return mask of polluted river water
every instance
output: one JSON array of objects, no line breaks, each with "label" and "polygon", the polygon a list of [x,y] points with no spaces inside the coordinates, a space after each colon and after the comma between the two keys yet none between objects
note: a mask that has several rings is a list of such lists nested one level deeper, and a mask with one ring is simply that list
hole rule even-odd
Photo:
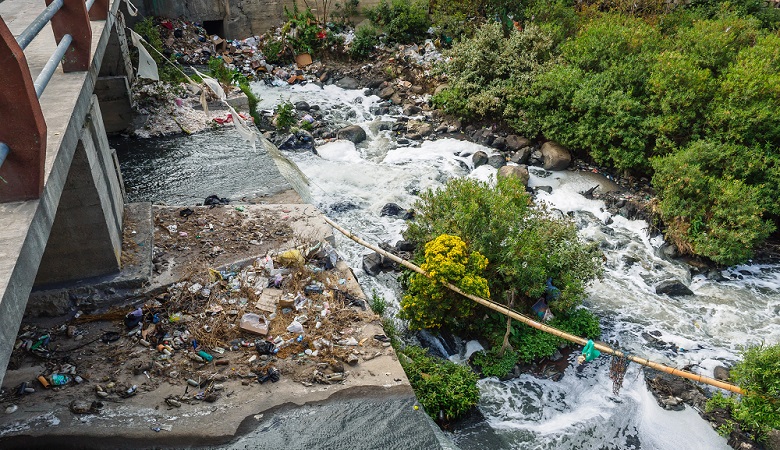
[{"label": "polluted river water", "polygon": [[[531,167],[530,186],[551,186],[551,193],[539,191],[536,200],[548,203],[552,212],[572,216],[583,239],[597,241],[605,254],[605,276],[591,285],[584,305],[600,317],[605,340],[615,340],[628,352],[676,367],[691,366],[693,371],[709,376],[717,365],[729,366],[737,361],[741,345],[780,342],[780,267],[773,265],[746,265],[724,269],[718,282],[699,275],[692,278],[686,265],[664,255],[662,238],[649,236],[647,222],[609,215],[602,201],[586,199],[581,193],[599,183],[608,189],[609,181],[592,173],[550,172]],[[728,449],[726,441],[690,407],[678,412],[663,410],[649,392],[639,366],[630,364],[619,396],[612,393],[608,357],[601,357],[578,372],[570,365],[559,382],[525,375],[506,382],[491,377],[480,381],[479,411],[484,418],[443,434],[442,442],[452,441],[458,448],[601,449],[662,449],[677,448]],[[358,124],[367,132],[367,140],[357,145],[345,140],[323,143],[313,152],[283,152],[309,180],[307,198],[326,215],[371,243],[396,242],[406,226],[401,219],[379,215],[387,202],[410,208],[421,191],[442,186],[449,179],[460,177],[494,180],[496,170],[488,166],[473,167],[470,156],[477,151],[493,152],[491,148],[453,139],[399,143],[387,128],[401,113],[379,116],[374,113],[382,100],[359,91],[311,84],[291,86],[255,83],[252,88],[261,99],[260,108],[271,110],[282,101],[303,101],[319,107],[325,121],[338,125]],[[262,195],[284,186],[284,181],[268,179],[256,155],[264,149],[253,150],[230,129],[191,136],[149,140],[118,148],[129,199],[170,203],[194,203],[213,193],[235,199]],[[352,267],[366,293],[384,296],[392,313],[398,310],[401,290],[393,274],[367,275],[362,270],[362,256],[370,251],[337,234],[339,252]],[[675,298],[656,294],[653,286],[671,278],[689,284],[695,295]],[[472,343],[450,358],[461,361],[478,346]],[[276,430],[279,443],[305,438]],[[668,345],[653,347],[646,337],[650,332]],[[292,422],[306,413],[286,412]],[[341,422],[349,430],[351,420]]]}]

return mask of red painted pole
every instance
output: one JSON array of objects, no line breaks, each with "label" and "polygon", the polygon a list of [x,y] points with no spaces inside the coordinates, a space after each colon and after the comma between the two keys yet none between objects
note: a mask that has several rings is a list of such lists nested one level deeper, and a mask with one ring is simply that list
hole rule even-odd
[{"label": "red painted pole", "polygon": [[25,56],[3,19],[0,16],[0,79],[2,83],[0,90],[0,141],[9,145],[10,153],[0,169],[0,203],[38,199],[43,191],[47,128],[36,94]]},{"label": "red painted pole", "polygon": [[[63,59],[63,72],[87,71],[90,63],[92,34],[90,20],[84,0],[64,0],[63,6],[54,16],[51,20],[51,25],[58,45],[64,34],[70,34],[73,40]],[[46,0],[47,7],[54,0]],[[93,9],[98,6],[93,5]]]},{"label": "red painted pole", "polygon": [[109,4],[109,0],[95,0],[89,12],[89,16],[90,20],[96,21],[101,20],[107,20],[108,14]]}]

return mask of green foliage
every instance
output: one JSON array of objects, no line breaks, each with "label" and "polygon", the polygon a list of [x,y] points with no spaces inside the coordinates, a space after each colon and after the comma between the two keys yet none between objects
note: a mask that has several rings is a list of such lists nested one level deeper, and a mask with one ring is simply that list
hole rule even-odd
[{"label": "green foliage", "polygon": [[401,351],[399,359],[415,392],[418,399],[426,411],[434,419],[438,419],[440,410],[445,420],[452,420],[461,416],[476,405],[479,399],[479,391],[476,384],[477,377],[468,366],[462,366],[449,361],[437,359],[428,355],[426,350],[419,347],[410,346]]},{"label": "green foliage", "polygon": [[228,86],[232,84],[233,76],[233,72],[229,69],[221,58],[211,57],[208,62],[209,71],[211,76],[217,80],[222,84]]},{"label": "green foliage", "polygon": [[352,17],[356,16],[358,13],[359,0],[343,0],[342,4],[337,2],[334,6],[334,10],[331,14],[331,19],[336,23],[340,25],[352,25]]},{"label": "green foliage", "polygon": [[370,25],[366,25],[358,28],[355,32],[355,37],[350,48],[350,54],[353,58],[360,59],[364,59],[368,57],[374,49],[374,48],[379,42],[378,36],[376,28]]},{"label": "green foliage", "polygon": [[518,360],[518,354],[510,350],[506,350],[503,355],[499,355],[500,346],[495,346],[488,351],[481,351],[475,354],[473,361],[474,365],[480,367],[482,374],[486,377],[496,377],[501,378],[505,377],[512,371]]},{"label": "green foliage", "polygon": [[249,112],[255,124],[259,124],[262,123],[262,119],[257,108],[260,100],[252,90],[248,83],[242,83],[238,86],[247,97]]},{"label": "green foliage", "polygon": [[294,105],[291,102],[287,101],[277,105],[274,111],[275,117],[275,123],[278,130],[288,130],[297,122]]},{"label": "green foliage", "polygon": [[285,64],[292,61],[292,54],[285,49],[285,45],[283,41],[270,37],[265,40],[265,44],[262,50],[264,56],[267,62],[271,64]]},{"label": "green foliage", "polygon": [[294,3],[292,12],[285,7],[285,11],[288,21],[283,28],[283,31],[290,33],[288,39],[295,53],[307,53],[314,54],[315,50],[321,47],[322,40],[318,38],[321,28],[309,7],[304,11],[300,11],[296,3]]},{"label": "green foliage", "polygon": [[501,177],[493,187],[487,183],[471,179],[457,179],[449,181],[441,190],[424,192],[415,206],[416,220],[410,223],[405,238],[419,246],[442,234],[461,236],[467,240],[470,249],[484,255],[489,261],[486,274],[491,292],[503,293],[515,288],[523,300],[534,300],[545,293],[547,279],[552,277],[553,283],[562,291],[559,299],[551,303],[554,313],[569,311],[584,297],[586,284],[601,274],[602,268],[601,254],[595,244],[585,244],[579,238],[574,224],[568,220],[552,218],[542,206],[533,203],[520,180]]},{"label": "green foliage", "polygon": [[[563,345],[572,345],[571,343],[555,336],[541,331],[518,322],[513,321],[513,329],[510,335],[510,343],[515,350],[520,360],[528,362],[539,358],[551,356]],[[548,323],[552,326],[572,334],[590,339],[597,339],[601,334],[601,329],[597,317],[587,310],[581,308],[575,310],[568,314],[560,314]],[[493,333],[494,343],[499,339],[497,333]]]},{"label": "green foliage", "polygon": [[163,53],[163,45],[159,27],[155,22],[154,18],[148,17],[135,24],[134,31],[140,35],[153,49],[149,52],[158,67],[158,73],[161,81],[174,83],[185,82],[186,78],[181,72],[181,68],[174,56],[170,56],[171,62],[167,61],[161,54]]},{"label": "green foliage", "polygon": [[149,52],[153,59],[158,65],[162,62],[162,58],[158,52],[162,53],[163,47],[162,39],[160,33],[159,27],[155,22],[153,17],[147,17],[134,25],[133,30],[146,40],[157,52],[153,51]]},{"label": "green foliage", "polygon": [[780,372],[780,343],[771,346],[763,345],[749,347],[742,353],[743,360],[736,365],[731,371],[731,379],[746,392],[740,399],[733,397],[726,397],[719,393],[709,400],[706,407],[708,411],[718,408],[727,409],[742,429],[755,433],[759,440],[765,440],[769,432],[774,429],[780,429]]},{"label": "green foliage", "polygon": [[383,315],[386,309],[387,305],[386,300],[375,291],[373,291],[371,300],[370,305],[372,311],[381,316]]},{"label": "green foliage", "polygon": [[464,292],[485,298],[490,296],[487,280],[481,276],[488,263],[487,259],[477,251],[468,251],[465,241],[456,236],[442,234],[425,245],[424,261],[421,265],[422,269],[429,274],[430,278],[418,273],[412,274],[407,291],[402,300],[400,317],[409,320],[409,329],[435,329],[443,326],[456,328],[472,315],[476,305],[473,301],[466,299],[447,288],[444,283],[454,284]]},{"label": "green foliage", "polygon": [[739,263],[751,257],[756,246],[767,238],[775,229],[774,223],[766,217],[769,213],[778,214],[780,171],[780,161],[776,155],[769,154],[761,149],[746,147],[734,144],[722,144],[716,141],[697,141],[686,148],[672,155],[652,161],[656,172],[652,183],[659,188],[659,212],[666,225],[666,236],[684,252],[706,256],[716,262],[727,265]]},{"label": "green foliage", "polygon": [[780,36],[773,34],[760,37],[753,46],[743,48],[736,57],[735,62],[722,80],[710,120],[722,138],[749,146],[758,145],[768,145],[774,148],[774,153],[778,153],[777,149],[780,145],[780,118],[777,113],[780,102],[780,55],[777,50],[780,46]]},{"label": "green foliage", "polygon": [[431,23],[428,17],[428,0],[416,0],[412,1],[400,0],[391,0],[389,4],[386,0],[381,0],[379,4],[372,8],[365,9],[364,13],[371,23],[382,28],[387,35],[390,43],[412,43],[424,38]]},{"label": "green foliage", "polygon": [[451,58],[445,60],[438,70],[449,74],[449,87],[434,97],[434,104],[450,113],[474,118],[491,117],[502,117],[506,120],[512,120],[518,112],[515,106],[527,93],[527,89],[542,65],[550,59],[553,44],[552,37],[534,26],[526,27],[524,31],[512,31],[508,39],[504,39],[504,34],[500,24],[493,22],[481,26],[472,38],[463,40],[446,54]]}]

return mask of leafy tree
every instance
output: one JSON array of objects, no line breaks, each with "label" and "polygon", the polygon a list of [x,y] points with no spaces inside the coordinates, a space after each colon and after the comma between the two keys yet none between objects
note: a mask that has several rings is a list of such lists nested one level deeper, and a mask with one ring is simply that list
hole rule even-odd
[{"label": "leafy tree", "polygon": [[465,292],[488,299],[490,295],[487,281],[481,275],[488,263],[487,259],[478,252],[469,252],[464,241],[456,236],[443,234],[425,245],[425,260],[421,267],[431,278],[415,272],[410,279],[408,289],[401,302],[401,318],[408,319],[410,329],[438,328],[442,326],[457,328],[458,324],[469,317],[475,309],[476,303],[464,298],[447,288],[443,283],[452,283]]},{"label": "leafy tree", "polygon": [[550,305],[554,312],[568,312],[584,298],[586,284],[601,274],[601,255],[595,244],[586,244],[579,239],[574,225],[570,220],[552,218],[542,206],[533,204],[522,183],[517,179],[501,177],[494,185],[471,179],[456,179],[449,182],[441,190],[424,192],[415,206],[416,220],[410,223],[405,236],[420,247],[443,233],[460,236],[467,242],[469,249],[485,256],[489,261],[485,278],[489,280],[490,293],[502,293],[514,288],[527,307],[547,290],[546,282],[550,277],[562,295]]},{"label": "leafy tree", "polygon": [[733,367],[730,374],[732,380],[746,392],[740,399],[733,397],[726,397],[719,393],[714,396],[707,404],[707,411],[717,408],[727,409],[743,428],[756,434],[758,440],[765,441],[769,432],[774,429],[780,429],[780,374],[780,344],[770,345],[749,346],[743,353],[743,360]]}]

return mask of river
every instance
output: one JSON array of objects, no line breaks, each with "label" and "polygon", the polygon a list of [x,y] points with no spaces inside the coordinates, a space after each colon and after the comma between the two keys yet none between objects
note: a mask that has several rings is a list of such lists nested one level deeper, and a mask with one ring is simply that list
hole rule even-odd
[{"label": "river", "polygon": [[[551,185],[552,193],[539,193],[538,200],[574,217],[583,239],[598,241],[606,256],[604,277],[590,286],[585,306],[601,317],[605,340],[617,340],[628,352],[678,367],[692,365],[696,371],[711,377],[714,366],[734,364],[741,345],[780,341],[780,267],[773,265],[744,265],[722,271],[723,281],[713,281],[703,276],[692,277],[686,265],[663,255],[663,238],[648,236],[646,222],[610,216],[602,202],[579,195],[599,181],[594,175],[567,171],[550,173],[532,168],[530,186]],[[481,379],[479,409],[485,419],[446,433],[460,448],[601,449],[728,449],[726,442],[690,407],[678,413],[661,409],[651,395],[637,364],[630,365],[619,397],[613,394],[608,374],[609,358],[601,357],[579,374],[570,366],[559,383],[526,375],[504,383],[496,379]],[[261,99],[260,109],[271,109],[281,101],[304,101],[320,107],[327,120],[341,124],[358,124],[366,130],[369,139],[357,146],[344,140],[317,146],[318,153],[285,153],[309,179],[310,199],[321,211],[370,242],[396,242],[405,226],[403,220],[380,216],[381,207],[390,202],[411,208],[418,192],[443,185],[448,179],[465,176],[488,180],[495,176],[495,169],[484,166],[474,169],[469,156],[479,149],[491,153],[492,149],[453,139],[426,141],[417,146],[399,145],[381,123],[394,121],[398,116],[376,116],[373,112],[381,99],[332,86],[269,86],[258,82],[252,87]],[[196,201],[212,193],[237,198],[267,194],[262,171],[255,152],[227,130],[186,137],[152,140],[120,148],[119,155],[130,199],[171,203]],[[337,235],[340,254],[351,264],[365,292],[381,294],[397,312],[399,287],[392,274],[369,277],[360,269],[365,249]],[[661,281],[674,278],[689,284],[695,296],[673,298],[655,293],[654,286]],[[671,345],[663,349],[652,348],[641,334],[652,332]]]}]

